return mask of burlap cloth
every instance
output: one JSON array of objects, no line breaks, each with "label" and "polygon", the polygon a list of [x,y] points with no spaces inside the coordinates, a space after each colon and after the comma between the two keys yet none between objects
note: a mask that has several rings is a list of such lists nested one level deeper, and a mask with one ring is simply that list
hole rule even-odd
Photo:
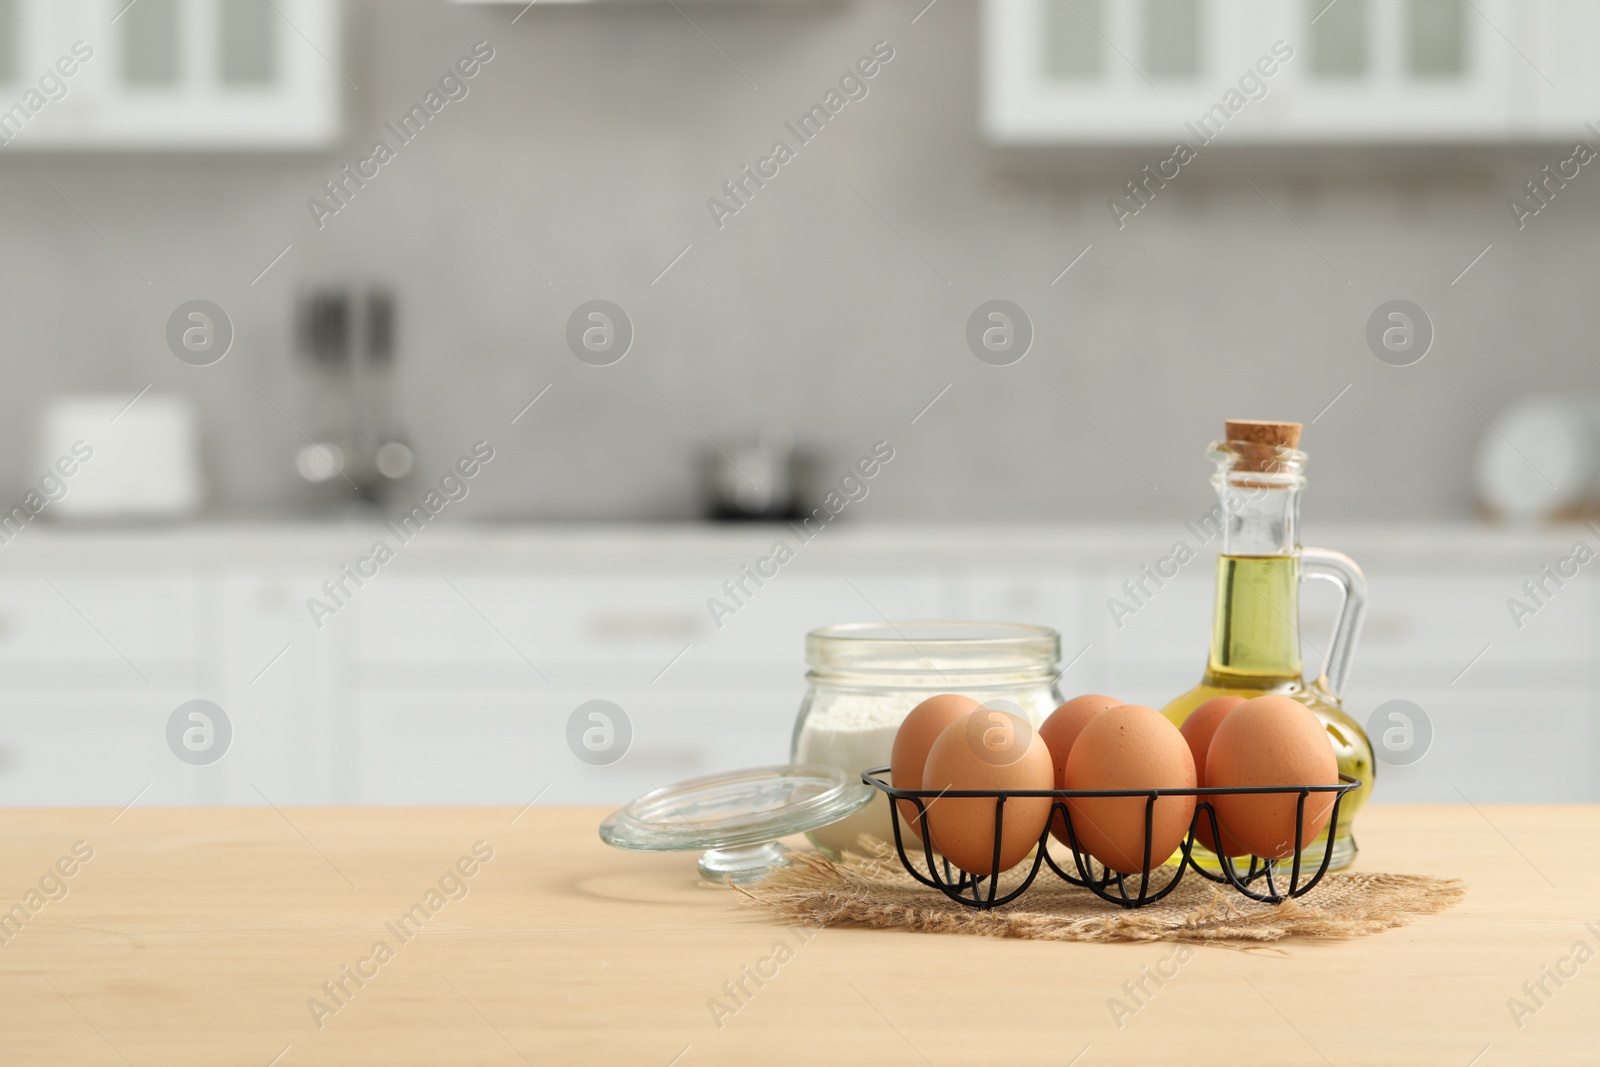
[{"label": "burlap cloth", "polygon": [[1414,875],[1330,871],[1310,893],[1278,905],[1260,903],[1188,871],[1177,888],[1161,901],[1133,910],[1106,903],[1087,890],[1065,883],[1045,867],[1028,890],[1010,904],[987,912],[965,907],[918,883],[907,874],[890,846],[863,839],[863,853],[847,853],[837,862],[815,852],[796,852],[791,864],[754,883],[737,887],[745,904],[770,911],[785,921],[817,926],[854,924],[926,932],[1068,941],[1167,941],[1204,942],[1241,947],[1288,938],[1349,939],[1407,925],[1417,916],[1442,912],[1464,899],[1465,885],[1461,881]]}]

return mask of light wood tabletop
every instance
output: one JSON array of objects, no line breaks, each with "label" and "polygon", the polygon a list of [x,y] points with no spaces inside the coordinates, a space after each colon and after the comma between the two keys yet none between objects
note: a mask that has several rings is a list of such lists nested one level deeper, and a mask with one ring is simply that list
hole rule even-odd
[{"label": "light wood tabletop", "polygon": [[[1600,1052],[1600,807],[1377,807],[1360,817],[1361,868],[1465,878],[1466,903],[1402,929],[1347,943],[1286,942],[1252,952],[1202,946],[1180,963],[1172,945],[1050,943],[856,929],[795,930],[739,905],[731,891],[697,885],[693,856],[622,854],[597,840],[601,809],[236,809],[8,810],[0,816],[0,1061],[7,1066],[251,1067],[575,1064],[872,1063],[876,1065],[1113,1064],[1427,1065],[1596,1064]],[[1127,1015],[1109,1007],[1148,967],[1175,973]]]}]

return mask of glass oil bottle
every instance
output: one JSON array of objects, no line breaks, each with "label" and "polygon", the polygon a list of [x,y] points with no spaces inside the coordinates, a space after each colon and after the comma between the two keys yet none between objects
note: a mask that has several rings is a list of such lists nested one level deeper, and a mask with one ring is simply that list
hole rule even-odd
[{"label": "glass oil bottle", "polygon": [[[1166,705],[1162,713],[1179,726],[1201,703],[1226,694],[1248,698],[1276,692],[1306,704],[1326,726],[1341,772],[1362,781],[1341,803],[1330,869],[1347,868],[1358,850],[1350,827],[1370,795],[1375,770],[1371,745],[1362,728],[1344,710],[1341,703],[1366,606],[1366,583],[1361,569],[1346,555],[1322,549],[1301,548],[1298,542],[1299,497],[1304,485],[1305,453],[1297,450],[1301,426],[1295,423],[1228,420],[1225,440],[1212,444],[1207,453],[1217,466],[1211,483],[1217,489],[1223,540],[1217,563],[1217,587],[1208,664],[1199,685]],[[1300,581],[1309,577],[1328,579],[1342,588],[1343,601],[1320,676],[1308,683],[1303,676],[1299,607]],[[1302,854],[1313,864],[1321,863],[1327,830]],[[1214,869],[1218,859],[1197,843],[1195,859]]]}]

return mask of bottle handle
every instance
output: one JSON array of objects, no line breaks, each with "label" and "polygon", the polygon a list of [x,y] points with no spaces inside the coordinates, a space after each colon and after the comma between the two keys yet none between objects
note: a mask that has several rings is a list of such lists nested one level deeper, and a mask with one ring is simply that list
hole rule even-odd
[{"label": "bottle handle", "polygon": [[1337,584],[1344,596],[1325,658],[1322,673],[1315,684],[1332,695],[1337,700],[1343,700],[1357,643],[1364,621],[1367,603],[1367,584],[1363,571],[1354,560],[1340,552],[1316,548],[1303,548],[1300,552],[1302,578],[1320,578]]}]

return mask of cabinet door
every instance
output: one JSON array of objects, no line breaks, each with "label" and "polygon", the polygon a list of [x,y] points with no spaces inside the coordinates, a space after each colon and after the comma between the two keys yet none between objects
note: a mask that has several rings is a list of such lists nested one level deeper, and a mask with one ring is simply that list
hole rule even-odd
[{"label": "cabinet door", "polygon": [[1153,553],[1148,561],[1127,560],[1110,562],[1086,584],[1088,617],[1085,630],[1086,638],[1094,642],[1097,652],[1110,662],[1132,664],[1181,664],[1197,678],[1208,654],[1215,587],[1213,555],[1202,550],[1181,566],[1173,555]]},{"label": "cabinet door", "polygon": [[1303,4],[1281,5],[1299,15],[1280,31],[1296,50],[1296,58],[1285,64],[1273,90],[1282,89],[1282,106],[1261,133],[1270,139],[1399,142],[1509,139],[1534,127],[1538,115],[1524,75],[1537,76],[1506,35],[1534,36],[1528,8],[1516,9],[1506,0],[1367,0],[1355,4],[1308,0]]},{"label": "cabinet door", "polygon": [[[742,767],[788,763],[789,736],[804,682],[747,690],[689,691],[644,686],[442,695],[370,694],[359,705],[360,759],[354,772],[359,802],[379,804],[524,804],[537,795],[543,804],[620,804],[646,791],[689,777]],[[607,699],[625,714],[632,739],[623,757],[607,765],[592,765],[580,759],[568,745],[568,720],[580,706],[593,699]]]},{"label": "cabinet door", "polygon": [[1241,39],[1237,32],[1237,0],[1025,0],[985,0],[983,7],[983,120],[987,135],[1000,142],[1168,143],[1184,135],[1182,121],[1200,115],[1214,100],[1225,74],[1255,61],[1248,48],[1266,49],[1275,38],[1266,29],[1284,20],[1273,11],[1266,12],[1255,33]]},{"label": "cabinet door", "polygon": [[1593,5],[1560,0],[1113,0],[984,0],[984,124],[989,137],[1004,143],[1126,143],[1168,147],[1181,140],[1197,151],[1210,143],[1474,141],[1579,136],[1600,98],[1600,17]]},{"label": "cabinet door", "polygon": [[[498,686],[567,684],[599,677],[644,685],[659,676],[697,676],[707,683],[735,682],[755,671],[804,675],[804,635],[809,629],[841,621],[936,617],[944,599],[938,571],[850,574],[822,570],[780,574],[759,588],[748,582],[735,600],[723,586],[740,574],[735,568],[684,575],[492,577],[469,573],[386,578],[363,589],[356,604],[361,620],[358,648],[365,687],[423,684],[441,668],[470,668],[464,684]],[[715,598],[731,612],[711,612],[707,602]]]},{"label": "cabinet door", "polygon": [[193,767],[178,760],[167,746],[167,721],[174,709],[188,698],[187,694],[149,691],[100,693],[22,692],[8,688],[0,698],[0,805],[122,808],[136,799],[143,806],[215,802],[216,767]]},{"label": "cabinet door", "polygon": [[339,662],[347,658],[348,634],[334,625],[317,631],[309,622],[303,594],[323,579],[319,573],[251,569],[222,576],[215,584],[224,641],[206,667],[210,690],[231,720],[233,737],[229,753],[217,766],[222,776],[220,802],[249,804],[320,805],[350,800],[353,790],[341,787],[354,755],[354,712],[348,708],[353,692]]},{"label": "cabinet door", "polygon": [[1063,693],[1104,692],[1129,702],[1160,708],[1198,683],[1207,661],[1214,593],[1214,551],[1202,547],[1184,564],[1168,548],[1142,560],[1130,557],[1107,560],[1084,576],[1084,643],[1088,649],[1080,663],[1062,681]]},{"label": "cabinet door", "polygon": [[[1559,689],[1525,686],[1508,689],[1470,686],[1464,681],[1456,687],[1407,690],[1354,685],[1345,707],[1366,727],[1377,708],[1390,699],[1407,699],[1423,710],[1431,726],[1432,740],[1421,758],[1405,766],[1379,762],[1373,799],[1382,802],[1462,803],[1463,796],[1474,803],[1581,803],[1594,801],[1598,796],[1594,757],[1597,739],[1594,697],[1588,689]],[[1381,743],[1381,729],[1373,742]]]},{"label": "cabinet door", "polygon": [[[1548,689],[1583,689],[1589,682],[1594,650],[1600,642],[1595,596],[1582,574],[1558,588],[1548,578],[1536,612],[1514,616],[1507,601],[1532,604],[1524,585],[1542,577],[1535,561],[1518,570],[1503,562],[1458,570],[1425,572],[1386,560],[1368,567],[1369,606],[1352,673],[1354,683],[1370,688],[1489,689],[1508,691],[1526,685]],[[1325,582],[1309,582],[1302,605],[1303,635],[1325,650],[1337,603]],[[1308,671],[1316,654],[1307,647]]]},{"label": "cabinet door", "polygon": [[42,689],[124,689],[191,684],[201,647],[198,612],[199,586],[193,577],[182,572],[148,577],[68,570],[60,573],[0,578],[0,678],[13,686]]},{"label": "cabinet door", "polygon": [[346,83],[339,41],[339,4],[334,0],[6,0],[0,3],[0,108],[0,138],[9,150],[36,148],[307,148],[331,143],[338,135],[341,88]]},{"label": "cabinet door", "polygon": [[173,804],[216,800],[215,773],[183,763],[167,748],[167,719],[180,704],[199,695],[207,646],[201,637],[202,594],[198,581],[184,572],[143,576],[63,569],[46,577],[8,577],[0,581],[0,803],[122,806],[147,786],[141,802]]},{"label": "cabinet door", "polygon": [[[357,688],[351,799],[369,803],[522,803],[547,785],[546,803],[619,803],[656,786],[713,771],[788,762],[790,735],[805,687],[804,636],[809,629],[842,621],[938,617],[947,603],[946,580],[935,567],[849,572],[821,564],[805,572],[787,569],[758,587],[748,579],[734,601],[723,586],[741,573],[736,564],[723,571],[707,569],[679,575],[488,576],[470,573],[385,578],[360,591],[351,667]],[[580,704],[596,699],[612,701],[629,717],[634,737],[626,756],[613,765],[589,766],[567,744],[567,721]],[[733,613],[714,619],[705,603],[714,597],[733,605]]]}]

